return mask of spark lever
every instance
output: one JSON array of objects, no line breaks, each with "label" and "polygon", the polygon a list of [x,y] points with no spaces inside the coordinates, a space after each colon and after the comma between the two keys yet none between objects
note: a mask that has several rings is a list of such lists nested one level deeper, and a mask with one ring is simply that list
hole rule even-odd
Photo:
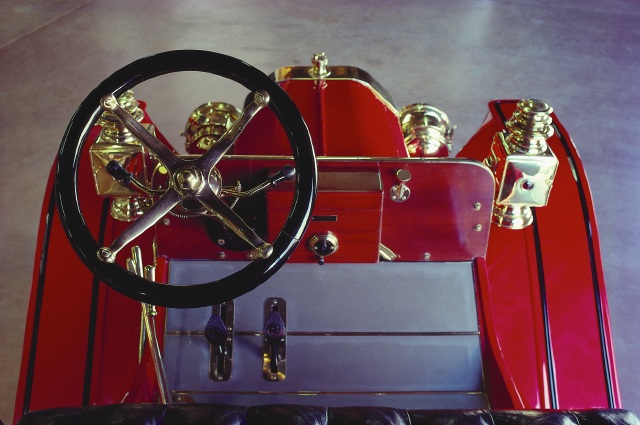
[{"label": "spark lever", "polygon": [[277,309],[274,309],[269,315],[264,327],[264,338],[270,346],[270,367],[271,373],[278,373],[278,344],[284,341],[286,330],[284,322]]},{"label": "spark lever", "polygon": [[118,181],[123,181],[126,183],[130,183],[134,178],[133,173],[126,171],[122,164],[116,160],[112,160],[107,164],[106,168],[108,172],[112,177]]},{"label": "spark lever", "polygon": [[286,324],[286,302],[281,298],[271,298],[265,304],[265,318],[263,330],[263,376],[265,380],[272,381],[280,381],[285,379],[286,365],[286,339],[287,335]]}]

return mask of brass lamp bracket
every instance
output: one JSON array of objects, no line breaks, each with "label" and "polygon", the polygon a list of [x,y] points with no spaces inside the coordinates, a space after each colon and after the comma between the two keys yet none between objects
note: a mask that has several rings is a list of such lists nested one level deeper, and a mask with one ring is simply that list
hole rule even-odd
[{"label": "brass lamp bracket", "polygon": [[554,134],[551,115],[553,109],[547,104],[539,100],[526,99],[519,102],[513,115],[506,123],[507,130],[495,134],[489,157],[485,159],[485,164],[491,168],[496,180],[496,194],[493,213],[493,223],[501,227],[512,229],[521,229],[530,225],[533,220],[532,207],[542,207],[547,205],[558,165],[558,160],[545,141]]}]

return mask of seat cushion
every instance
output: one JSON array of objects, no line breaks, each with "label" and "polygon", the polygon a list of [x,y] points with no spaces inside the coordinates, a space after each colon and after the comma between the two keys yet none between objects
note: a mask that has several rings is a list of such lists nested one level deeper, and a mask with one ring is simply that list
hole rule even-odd
[{"label": "seat cushion", "polygon": [[61,408],[30,412],[20,419],[18,425],[206,425],[335,425],[359,424],[374,425],[595,425],[640,425],[640,421],[634,413],[622,409],[610,410],[600,409],[575,411],[501,410],[412,410],[378,407],[328,407],[293,405],[266,405],[249,407],[219,404],[176,404],[170,405],[148,404],[122,404],[73,408]]}]

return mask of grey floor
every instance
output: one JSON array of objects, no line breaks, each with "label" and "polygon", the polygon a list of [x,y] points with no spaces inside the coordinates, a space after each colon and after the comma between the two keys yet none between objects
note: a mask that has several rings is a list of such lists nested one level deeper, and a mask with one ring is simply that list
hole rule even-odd
[{"label": "grey floor", "polygon": [[[599,226],[623,405],[640,413],[640,360],[636,354],[640,325],[640,278],[640,224],[636,221],[640,204],[639,166],[640,162],[640,4],[635,0],[592,1],[516,0],[353,1],[305,0],[232,0],[206,1],[142,0],[0,0],[0,180],[4,185],[0,193],[0,420],[11,423],[38,222],[45,183],[62,134],[75,108],[91,89],[114,70],[139,57],[164,50],[188,48],[212,50],[239,57],[267,73],[283,65],[307,64],[313,52],[327,51],[330,63],[363,67],[387,88],[399,106],[423,100],[444,109],[457,126],[458,149],[475,131],[486,113],[486,104],[490,99],[536,97],[551,103],[577,145],[591,182]],[[205,92],[189,78],[165,78],[138,96],[153,102],[152,117],[167,136],[179,144],[179,132],[190,111],[202,100],[227,100],[241,104],[227,88]]]}]

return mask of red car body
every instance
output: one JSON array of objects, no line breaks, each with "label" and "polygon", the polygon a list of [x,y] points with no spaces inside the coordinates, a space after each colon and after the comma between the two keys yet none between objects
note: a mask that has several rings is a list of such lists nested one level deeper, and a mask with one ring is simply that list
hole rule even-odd
[{"label": "red car body", "polygon": [[[345,375],[328,390],[314,387],[299,370],[312,364],[295,363],[296,341],[324,335],[316,351],[341,339],[369,338],[381,345],[394,339],[468,336],[478,343],[480,358],[480,387],[473,390],[485,406],[497,409],[548,409],[617,408],[620,404],[596,221],[586,176],[572,139],[561,123],[562,110],[552,114],[554,134],[546,140],[559,163],[547,205],[534,209],[533,224],[517,231],[492,224],[492,210],[498,178],[486,163],[496,134],[508,130],[506,124],[518,107],[516,99],[491,101],[483,124],[454,158],[409,155],[398,111],[367,73],[347,67],[329,67],[333,73],[321,78],[300,76],[298,68],[280,69],[273,77],[295,103],[308,126],[317,159],[319,187],[310,225],[288,263],[322,271],[339,283],[349,279],[343,271],[362,266],[372,276],[387,263],[398,263],[398,281],[376,282],[370,291],[390,290],[379,297],[366,295],[367,302],[377,299],[383,306],[401,287],[403,267],[439,267],[444,264],[469,264],[477,328],[462,332],[414,329],[412,315],[398,320],[407,326],[377,331],[358,325],[358,320],[371,321],[366,311],[382,308],[378,304],[355,308],[363,317],[345,315],[346,327],[313,331],[287,326],[289,351],[286,380],[261,384],[254,391],[238,386],[191,393],[170,387],[173,400],[214,400],[223,393],[256,397],[269,392],[266,402],[279,401],[278,394],[303,403],[317,402],[346,403],[360,399],[401,406],[413,396],[447,396],[452,390],[414,387],[407,389],[390,377],[388,386],[373,390],[375,383],[356,373],[363,386],[356,389]],[[160,395],[148,349],[139,361],[140,303],[103,284],[86,268],[67,238],[54,194],[56,168],[54,164],[43,205],[15,414],[16,419],[31,411],[61,406],[85,406],[127,402],[157,402]],[[145,263],[155,262],[157,282],[168,283],[173,263],[181,260],[234,263],[245,260],[246,251],[223,248],[207,217],[185,219],[174,215],[150,228],[134,241],[142,249]],[[272,172],[291,162],[290,146],[273,113],[266,109],[257,114],[236,141],[233,153],[217,164],[226,185]],[[129,225],[110,216],[111,198],[97,195],[88,151],[103,129],[95,124],[83,148],[78,173],[78,197],[87,225],[96,240],[107,245]],[[286,182],[267,190],[256,212],[265,240],[273,240],[288,214],[293,182]],[[423,360],[419,346],[408,361],[402,354],[408,346],[397,344],[398,360],[388,359],[375,367],[382,374],[387,367],[405,379]],[[307,247],[311,237],[330,233],[339,238],[339,248],[318,266],[318,256]],[[411,196],[404,202],[395,202],[389,194],[401,183],[396,171],[409,170]],[[168,309],[157,307],[156,325],[162,330],[159,343],[166,349],[168,339],[176,335],[165,324]],[[345,304],[323,304],[318,315],[342,315]],[[262,342],[260,329],[237,334],[237,345],[244,339]],[[364,352],[371,350],[371,357],[359,358],[363,365],[377,361],[376,346],[361,342]],[[315,367],[316,375],[330,374],[336,364],[325,356],[328,364]],[[380,260],[380,244],[394,251],[392,261]],[[230,383],[247,366],[235,358]],[[295,299],[287,301],[288,316],[295,318]],[[158,130],[155,135],[167,146],[171,145]],[[425,296],[403,292],[405,299]],[[171,371],[170,382],[183,382]],[[338,288],[330,297],[343,298]],[[434,308],[424,299],[424,311]],[[258,364],[263,354],[254,352]],[[153,123],[147,114],[142,123]]]}]

